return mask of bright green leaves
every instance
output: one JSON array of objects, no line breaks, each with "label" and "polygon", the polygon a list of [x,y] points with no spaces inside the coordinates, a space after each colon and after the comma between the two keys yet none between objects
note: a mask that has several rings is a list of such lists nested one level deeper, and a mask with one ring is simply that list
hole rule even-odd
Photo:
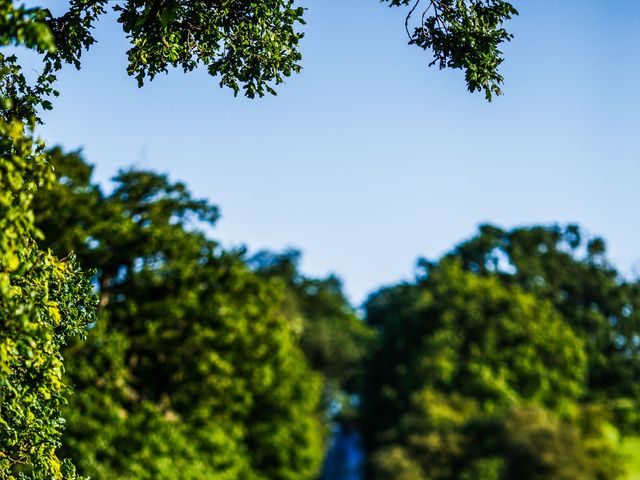
[{"label": "bright green leaves", "polygon": [[[494,95],[502,95],[500,87],[504,78],[499,74],[498,69],[503,60],[499,46],[513,37],[503,28],[503,23],[519,13],[509,2],[501,0],[418,0],[414,3],[409,0],[382,0],[396,6],[413,4],[406,21],[407,31],[411,43],[425,50],[432,49],[434,58],[430,65],[437,65],[441,68],[463,69],[469,91],[484,91],[486,99],[490,101]],[[418,24],[411,33],[409,28],[413,15],[420,16]]]},{"label": "bright green leaves", "polygon": [[[51,103],[45,98],[50,95],[58,95],[53,89],[52,84],[55,78],[47,66],[32,83],[28,81],[15,55],[7,55],[0,53],[0,118],[6,122],[19,121],[29,125],[38,121],[37,112],[40,108],[47,110],[51,108]],[[53,55],[56,51],[56,42],[47,22],[49,16],[47,10],[38,7],[30,8],[23,6],[16,6],[12,0],[0,0],[0,46],[23,46],[36,51],[44,55]]]},{"label": "bright green leaves", "polygon": [[19,472],[29,473],[36,479],[63,478],[55,451],[58,447],[64,422],[61,417],[61,408],[69,391],[62,380],[63,364],[61,349],[70,337],[80,333],[85,321],[90,320],[92,304],[88,279],[70,259],[62,263],[51,255],[38,252],[32,244],[30,249],[23,249],[21,258],[29,264],[27,275],[12,275],[10,289],[3,289],[0,316],[0,349],[1,353],[0,370],[0,448],[7,456],[0,459],[0,475],[11,480]]},{"label": "bright green leaves", "polygon": [[60,261],[50,253],[38,249],[33,238],[36,234],[30,207],[35,190],[46,186],[53,178],[41,146],[28,136],[20,122],[8,123],[0,122],[0,453],[0,477],[7,479],[19,478],[20,472],[34,479],[60,479],[75,478],[72,466],[60,462],[56,454],[63,425],[60,410],[68,390],[62,380],[63,364],[61,349],[72,336],[80,334],[85,323],[93,318],[93,302],[88,278],[79,270],[73,258]]},{"label": "bright green leaves", "polygon": [[[0,55],[0,478],[5,479],[59,480],[76,478],[73,466],[68,462],[61,462],[56,453],[64,421],[61,417],[61,408],[68,390],[62,380],[63,364],[61,350],[69,338],[82,332],[83,325],[93,318],[93,302],[88,278],[80,272],[73,258],[58,260],[50,253],[38,249],[34,239],[38,236],[31,207],[34,194],[52,183],[53,173],[41,144],[32,139],[32,126],[37,121],[36,109],[51,107],[42,97],[52,93],[50,84],[53,78],[45,73],[39,76],[34,87],[29,85],[15,56]],[[2,0],[0,4],[0,46],[24,46],[42,53],[53,53],[55,46],[43,9],[16,7],[13,2]]]},{"label": "bright green leaves", "polygon": [[303,35],[296,28],[302,21],[303,8],[295,6],[294,0],[271,0],[258,2],[227,0],[218,2],[174,0],[162,1],[130,0],[115,8],[120,12],[119,20],[133,45],[128,53],[129,63],[128,72],[136,78],[141,86],[146,78],[153,79],[158,73],[167,72],[169,67],[179,67],[186,71],[190,71],[203,64],[212,76],[220,76],[220,86],[230,87],[236,94],[241,90],[250,98],[268,93],[275,94],[274,86],[281,84],[285,78],[300,70],[299,42]]}]

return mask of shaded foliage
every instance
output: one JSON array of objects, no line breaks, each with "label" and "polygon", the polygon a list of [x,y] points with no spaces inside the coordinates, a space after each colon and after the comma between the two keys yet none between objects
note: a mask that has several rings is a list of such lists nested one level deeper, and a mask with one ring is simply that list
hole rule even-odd
[{"label": "shaded foliage", "polygon": [[346,426],[346,422],[350,422],[354,413],[354,396],[357,391],[356,384],[362,372],[362,361],[373,338],[373,332],[359,317],[344,294],[340,280],[332,275],[325,278],[312,278],[301,273],[299,269],[300,252],[290,250],[282,253],[260,252],[250,259],[250,264],[258,273],[267,278],[278,279],[284,283],[286,289],[285,314],[298,323],[297,327],[300,331],[300,346],[313,369],[321,373],[325,381],[325,402],[332,415]]},{"label": "shaded foliage", "polygon": [[283,289],[280,283],[263,279],[248,268],[241,252],[227,252],[205,236],[199,228],[213,225],[219,213],[206,202],[193,199],[183,184],[169,182],[166,177],[143,171],[122,171],[114,180],[116,187],[108,196],[90,182],[90,170],[78,154],[64,155],[59,150],[52,153],[60,180],[55,188],[38,196],[36,209],[39,224],[56,252],[74,248],[83,264],[98,270],[94,280],[100,297],[100,314],[85,343],[72,346],[68,354],[68,375],[77,390],[67,410],[68,424],[64,447],[82,471],[96,478],[199,478],[302,479],[316,476],[323,451],[324,430],[318,405],[321,378],[311,372],[297,344],[298,339],[292,322],[282,314]]},{"label": "shaded foliage", "polygon": [[[602,480],[619,478],[622,473],[618,457],[612,452],[610,443],[603,439],[609,424],[600,417],[594,422],[596,430],[590,430],[588,425],[573,425],[559,419],[547,410],[531,406],[515,405],[497,414],[465,419],[465,422],[451,424],[446,433],[415,429],[404,445],[394,444],[386,446],[375,452],[372,459],[374,478],[399,480],[410,479],[419,480],[434,479],[489,480],[512,479],[537,480],[566,480],[579,479]],[[591,415],[595,412],[587,411],[582,415]]]},{"label": "shaded foliage", "polygon": [[449,402],[448,395],[472,399],[474,404],[468,407],[491,411],[521,400],[527,400],[557,408],[580,397],[585,370],[585,360],[580,341],[548,303],[539,301],[516,287],[504,287],[495,278],[484,278],[463,271],[459,262],[445,262],[430,272],[429,278],[416,285],[402,285],[376,294],[367,302],[367,319],[382,331],[368,369],[368,389],[364,391],[365,417],[364,428],[371,445],[376,445],[375,433],[382,435],[395,427],[400,416],[411,407],[415,395],[435,396],[431,403],[442,400],[444,406]]}]

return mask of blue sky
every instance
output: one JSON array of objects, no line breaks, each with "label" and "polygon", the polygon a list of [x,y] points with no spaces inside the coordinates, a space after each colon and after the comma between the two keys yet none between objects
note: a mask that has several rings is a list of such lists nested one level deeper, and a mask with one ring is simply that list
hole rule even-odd
[{"label": "blue sky", "polygon": [[607,238],[612,260],[629,273],[640,264],[640,95],[639,90],[640,2],[629,0],[514,1],[522,15],[508,24],[516,39],[505,48],[505,95],[490,104],[466,91],[462,72],[426,68],[430,57],[405,43],[404,10],[390,9],[373,0],[306,0],[308,25],[303,45],[303,72],[279,88],[279,96],[252,101],[235,97],[204,72],[163,75],[141,89],[125,73],[127,41],[112,18],[105,18],[96,31],[98,43],[85,57],[81,72],[68,68],[60,75],[59,96],[53,111],[47,113],[40,135],[71,150],[82,146],[100,181],[107,182],[118,168],[133,165],[165,172],[221,207],[223,217],[212,234],[228,246],[246,244],[252,249],[296,247],[303,251],[303,270],[312,274],[338,273],[356,304],[375,288],[411,276],[417,256],[436,257],[474,233],[479,223],[492,222],[505,227],[530,223],[578,222],[590,232]]}]

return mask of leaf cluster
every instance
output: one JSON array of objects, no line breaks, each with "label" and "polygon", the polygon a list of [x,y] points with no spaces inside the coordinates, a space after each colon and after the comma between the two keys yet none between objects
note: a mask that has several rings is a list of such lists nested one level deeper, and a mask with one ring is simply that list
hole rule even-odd
[{"label": "leaf cluster", "polygon": [[[500,45],[513,37],[502,25],[518,13],[511,3],[501,0],[418,0],[414,3],[410,0],[382,0],[393,6],[413,5],[406,19],[405,25],[410,39],[409,43],[425,50],[433,50],[434,59],[429,66],[437,65],[442,68],[464,69],[467,86],[470,92],[483,91],[487,100],[491,101],[494,95],[502,95],[500,86],[504,80],[498,69],[503,60]],[[425,3],[417,26],[410,32],[410,22],[419,7]]]},{"label": "leaf cluster", "polygon": [[40,250],[34,241],[37,235],[31,206],[34,193],[51,182],[53,176],[41,144],[34,142],[21,122],[6,123],[0,120],[0,477],[4,479],[76,479],[74,467],[67,461],[61,461],[56,453],[64,423],[60,413],[69,389],[62,379],[63,369],[62,349],[71,338],[82,333],[84,324],[92,319],[94,302],[88,277],[81,272],[73,256],[60,261],[49,251]]}]

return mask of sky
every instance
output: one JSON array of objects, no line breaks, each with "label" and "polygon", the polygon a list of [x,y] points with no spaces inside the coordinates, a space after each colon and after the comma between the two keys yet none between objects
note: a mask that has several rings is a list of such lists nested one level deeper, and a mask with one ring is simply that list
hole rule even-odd
[{"label": "sky", "polygon": [[[488,104],[482,95],[467,93],[462,72],[428,68],[429,54],[407,45],[403,9],[391,9],[374,0],[305,0],[307,25],[302,46],[304,71],[279,88],[279,96],[253,100],[235,98],[203,70],[185,74],[177,70],[140,88],[125,72],[127,41],[112,15],[103,19],[96,30],[97,44],[85,55],[81,71],[68,67],[59,76],[60,95],[39,132],[48,142],[69,149],[82,148],[88,161],[96,165],[96,178],[106,185],[119,168],[134,166],[168,173],[172,179],[186,182],[194,193],[221,207],[222,218],[211,235],[227,246],[247,245],[251,250],[297,248],[303,252],[302,271],[312,275],[338,274],[355,305],[380,286],[412,278],[417,257],[436,258],[476,232],[479,224],[489,222],[505,227],[539,223],[574,222],[607,240],[611,260],[625,272],[640,271],[640,90],[637,85],[640,74],[640,2],[633,0],[514,0],[521,14],[507,25],[516,38],[504,48],[504,96]],[[51,9],[62,8],[66,2],[54,0]]]}]

